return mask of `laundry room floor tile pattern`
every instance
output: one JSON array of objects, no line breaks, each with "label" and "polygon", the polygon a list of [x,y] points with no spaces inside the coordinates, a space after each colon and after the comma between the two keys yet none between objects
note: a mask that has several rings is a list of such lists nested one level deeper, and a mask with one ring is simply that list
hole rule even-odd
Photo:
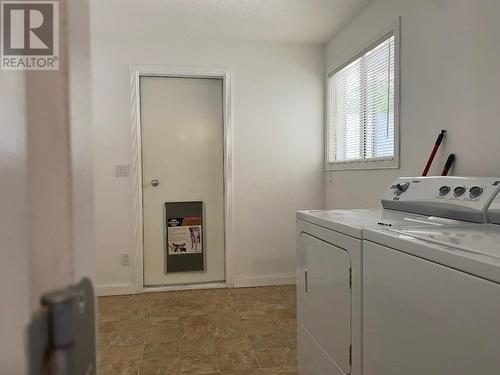
[{"label": "laundry room floor tile pattern", "polygon": [[100,375],[293,375],[297,375],[296,364],[296,295],[295,286],[276,286],[272,287],[179,291],[108,297],[98,297],[98,319],[99,329],[98,346]]}]

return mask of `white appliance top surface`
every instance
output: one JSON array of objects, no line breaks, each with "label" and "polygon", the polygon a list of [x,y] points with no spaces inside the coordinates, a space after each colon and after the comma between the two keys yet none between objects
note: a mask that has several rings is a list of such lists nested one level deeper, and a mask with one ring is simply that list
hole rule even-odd
[{"label": "white appliance top surface", "polygon": [[406,226],[419,226],[417,225],[430,226],[457,225],[465,224],[460,221],[395,211],[378,208],[373,209],[323,210],[297,211],[297,218],[356,238],[363,238],[363,229],[373,227],[384,228]]},{"label": "white appliance top surface", "polygon": [[411,226],[402,228],[370,229],[364,233],[364,239],[414,255],[494,281],[500,282],[500,225],[490,224],[473,225],[448,226],[436,227],[417,227]]},{"label": "white appliance top surface", "polygon": [[417,228],[405,228],[397,229],[393,230],[400,235],[410,236],[418,239],[458,249],[464,251],[490,256],[500,259],[500,226],[492,225],[479,225],[481,226],[467,227]]}]

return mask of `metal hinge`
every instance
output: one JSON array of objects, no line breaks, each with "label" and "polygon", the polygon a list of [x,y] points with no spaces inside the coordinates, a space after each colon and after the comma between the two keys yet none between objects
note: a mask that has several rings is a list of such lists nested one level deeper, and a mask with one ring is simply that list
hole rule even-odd
[{"label": "metal hinge", "polygon": [[349,365],[352,366],[352,345],[350,345],[349,348]]},{"label": "metal hinge", "polygon": [[92,284],[88,278],[84,278],[80,283],[65,289],[44,294],[41,299],[41,308],[35,314],[29,327],[29,336],[30,375],[96,375],[95,324],[95,309],[94,294]]},{"label": "metal hinge", "polygon": [[352,289],[352,268],[349,268],[349,288]]}]

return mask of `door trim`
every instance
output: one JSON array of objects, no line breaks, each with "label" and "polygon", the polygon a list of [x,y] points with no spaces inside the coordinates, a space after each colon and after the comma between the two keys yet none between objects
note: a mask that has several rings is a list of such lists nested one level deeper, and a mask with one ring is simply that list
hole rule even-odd
[{"label": "door trim", "polygon": [[[232,153],[232,95],[231,70],[227,68],[195,67],[186,67],[155,65],[130,65],[131,105],[131,130],[132,156],[130,172],[133,181],[132,198],[133,203],[132,212],[134,247],[135,251],[134,278],[138,293],[151,289],[144,287],[144,267],[143,226],[143,218],[142,163],[141,115],[140,106],[140,77],[206,78],[218,78],[223,80],[223,120],[224,172],[224,230],[225,252],[225,282],[228,287],[233,287],[232,240],[232,178],[233,174]],[[151,287],[157,290],[162,289],[174,290],[180,288],[172,285],[162,287]],[[205,287],[206,284],[198,284],[198,288]]]}]

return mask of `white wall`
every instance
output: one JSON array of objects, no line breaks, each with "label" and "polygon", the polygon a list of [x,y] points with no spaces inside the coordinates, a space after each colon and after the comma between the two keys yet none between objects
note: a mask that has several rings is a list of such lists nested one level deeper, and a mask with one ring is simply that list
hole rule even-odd
[{"label": "white wall", "polygon": [[311,45],[203,40],[188,40],[177,37],[147,35],[127,36],[126,41],[118,35],[93,33],[92,38],[92,49],[95,151],[95,182],[97,246],[97,278],[101,293],[121,291],[133,291],[134,276],[135,268],[120,266],[120,252],[129,252],[133,258],[134,253],[132,217],[132,190],[133,182],[130,178],[113,178],[112,163],[131,162],[129,64],[154,64],[186,66],[230,67],[233,72],[234,181],[233,202],[233,266],[236,285],[246,285],[260,283],[293,282],[295,270],[295,210],[303,208],[322,208],[324,198],[324,189],[322,175],[322,157],[324,46]]},{"label": "white wall", "polygon": [[30,285],[28,240],[26,170],[26,118],[25,111],[26,107],[25,76],[24,72],[0,71],[0,186],[0,250],[3,258],[0,264],[0,293],[3,299],[0,311],[0,330],[2,334],[0,341],[0,372],[16,375],[27,374],[25,346],[25,341],[22,333],[30,319]]},{"label": "white wall", "polygon": [[453,173],[457,175],[484,176],[500,176],[500,50],[499,46],[500,32],[500,2],[496,0],[374,0],[327,44],[326,71],[330,72],[362,49],[401,16],[401,169],[380,171],[349,171],[327,172],[325,176],[326,204],[328,208],[374,207],[378,205],[382,192],[391,181],[401,175],[420,175],[439,131],[442,127],[448,130],[447,138],[434,162],[433,174],[440,173],[448,154],[455,153],[457,158]]},{"label": "white wall", "polygon": [[73,227],[72,238],[74,254],[74,279],[78,280],[85,276],[89,277],[95,282],[94,278],[96,273],[95,242],[93,164],[94,164],[92,138],[91,95],[90,40],[89,0],[70,0],[67,13],[68,21],[68,51],[70,63],[69,76],[69,104],[72,174],[72,211]]}]

